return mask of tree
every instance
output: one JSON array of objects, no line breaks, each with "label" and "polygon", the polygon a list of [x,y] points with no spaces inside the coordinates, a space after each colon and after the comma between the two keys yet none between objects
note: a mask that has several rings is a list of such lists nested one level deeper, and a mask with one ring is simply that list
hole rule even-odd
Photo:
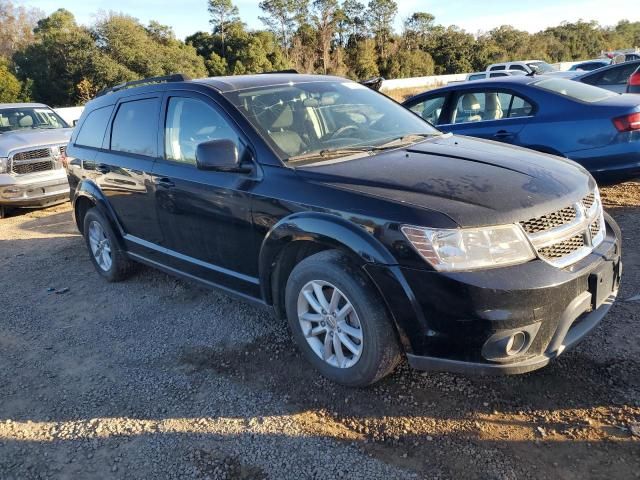
[{"label": "tree", "polygon": [[209,0],[208,5],[208,10],[212,18],[211,18],[210,22],[214,27],[214,32],[220,35],[222,46],[222,58],[226,58],[225,38],[227,32],[227,28],[230,23],[239,21],[239,12],[237,7],[233,4],[231,0]]},{"label": "tree", "polygon": [[350,34],[356,41],[364,37],[366,32],[366,10],[365,5],[357,0],[344,0],[342,7],[342,10],[346,19],[346,23],[350,30]]},{"label": "tree", "polygon": [[312,19],[317,32],[318,42],[318,49],[320,53],[322,64],[322,71],[325,75],[330,67],[331,58],[330,57],[332,40],[335,34],[338,18],[339,6],[337,0],[314,0],[313,5],[313,10]]},{"label": "tree", "polygon": [[12,103],[22,101],[22,84],[12,73],[9,69],[7,62],[0,57],[0,103]]},{"label": "tree", "polygon": [[396,2],[392,0],[370,0],[367,7],[366,16],[369,27],[375,38],[378,53],[382,58],[386,58],[386,54],[389,41],[392,35],[393,28],[393,24],[398,8]]},{"label": "tree", "polygon": [[375,43],[370,39],[365,39],[357,42],[352,54],[350,61],[350,68],[354,75],[358,79],[365,79],[380,75],[376,59]]},{"label": "tree", "polygon": [[287,52],[289,39],[294,31],[296,24],[296,17],[299,11],[296,0],[264,0],[259,3],[259,8],[265,12],[266,16],[260,16],[259,19],[279,37],[283,51]]},{"label": "tree", "polygon": [[0,0],[0,56],[10,59],[19,50],[23,49],[34,41],[33,29],[35,28],[38,19],[45,15],[40,11],[35,9],[28,9],[22,6],[18,7],[14,6],[11,0]]},{"label": "tree", "polygon": [[425,48],[428,37],[433,30],[435,17],[431,14],[426,12],[416,12],[404,21],[404,38],[407,48],[414,49]]}]

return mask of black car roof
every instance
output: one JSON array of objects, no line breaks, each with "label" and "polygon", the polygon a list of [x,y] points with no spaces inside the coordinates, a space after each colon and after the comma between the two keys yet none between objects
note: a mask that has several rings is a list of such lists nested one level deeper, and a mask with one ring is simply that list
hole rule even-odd
[{"label": "black car roof", "polygon": [[226,76],[197,79],[192,81],[194,82],[208,85],[223,93],[233,91],[259,87],[269,87],[283,85],[316,82],[350,82],[352,81],[341,77],[321,75],[295,74],[288,73],[267,73],[263,74]]}]

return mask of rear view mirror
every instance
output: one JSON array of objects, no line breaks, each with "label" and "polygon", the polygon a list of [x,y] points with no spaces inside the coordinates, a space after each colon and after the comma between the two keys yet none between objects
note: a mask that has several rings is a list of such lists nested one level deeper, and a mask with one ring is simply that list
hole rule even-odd
[{"label": "rear view mirror", "polygon": [[196,155],[197,167],[202,170],[209,170],[231,172],[245,172],[251,169],[242,168],[236,144],[232,141],[227,139],[218,139],[201,143],[197,146]]}]

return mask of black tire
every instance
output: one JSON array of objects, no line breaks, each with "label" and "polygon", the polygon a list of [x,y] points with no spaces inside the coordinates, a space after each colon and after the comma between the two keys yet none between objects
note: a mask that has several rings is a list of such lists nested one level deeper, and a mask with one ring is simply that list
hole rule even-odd
[{"label": "black tire", "polygon": [[[109,282],[117,282],[125,279],[130,275],[132,268],[132,263],[127,257],[124,251],[120,250],[118,240],[108,221],[100,211],[95,208],[91,208],[85,215],[83,223],[83,230],[85,242],[87,246],[91,260],[98,273]],[[92,222],[97,222],[103,230],[106,237],[108,239],[111,252],[111,264],[110,268],[106,269],[101,266],[96,259],[93,253],[89,238],[89,232]]]},{"label": "black tire", "polygon": [[[328,250],[313,255],[305,259],[294,268],[287,282],[285,294],[285,304],[289,325],[296,342],[308,361],[323,375],[334,382],[351,387],[362,387],[370,385],[390,374],[400,361],[401,355],[396,333],[383,302],[378,293],[358,267],[353,264],[348,256],[336,250]],[[311,281],[329,282],[342,292],[352,305],[360,322],[362,333],[362,351],[356,363],[347,368],[340,368],[329,364],[316,354],[306,339],[298,318],[298,299],[303,288]]]}]

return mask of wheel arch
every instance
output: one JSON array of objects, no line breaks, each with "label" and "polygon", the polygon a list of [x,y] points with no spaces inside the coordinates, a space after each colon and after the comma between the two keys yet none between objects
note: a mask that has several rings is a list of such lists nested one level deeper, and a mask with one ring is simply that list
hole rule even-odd
[{"label": "wheel arch", "polygon": [[283,219],[273,226],[264,239],[260,250],[259,263],[259,271],[262,294],[267,304],[273,305],[277,316],[283,318],[283,303],[284,287],[291,271],[303,259],[318,252],[329,249],[341,250],[360,265],[370,263],[388,265],[397,263],[386,247],[363,228],[336,215],[314,212],[306,212],[292,215]]},{"label": "wheel arch", "polygon": [[75,222],[79,232],[83,235],[84,223],[84,217],[90,208],[97,208],[100,212],[109,222],[118,239],[122,250],[124,246],[123,237],[123,231],[112,208],[107,199],[98,186],[91,181],[83,180],[78,186],[73,201],[73,209]]}]

